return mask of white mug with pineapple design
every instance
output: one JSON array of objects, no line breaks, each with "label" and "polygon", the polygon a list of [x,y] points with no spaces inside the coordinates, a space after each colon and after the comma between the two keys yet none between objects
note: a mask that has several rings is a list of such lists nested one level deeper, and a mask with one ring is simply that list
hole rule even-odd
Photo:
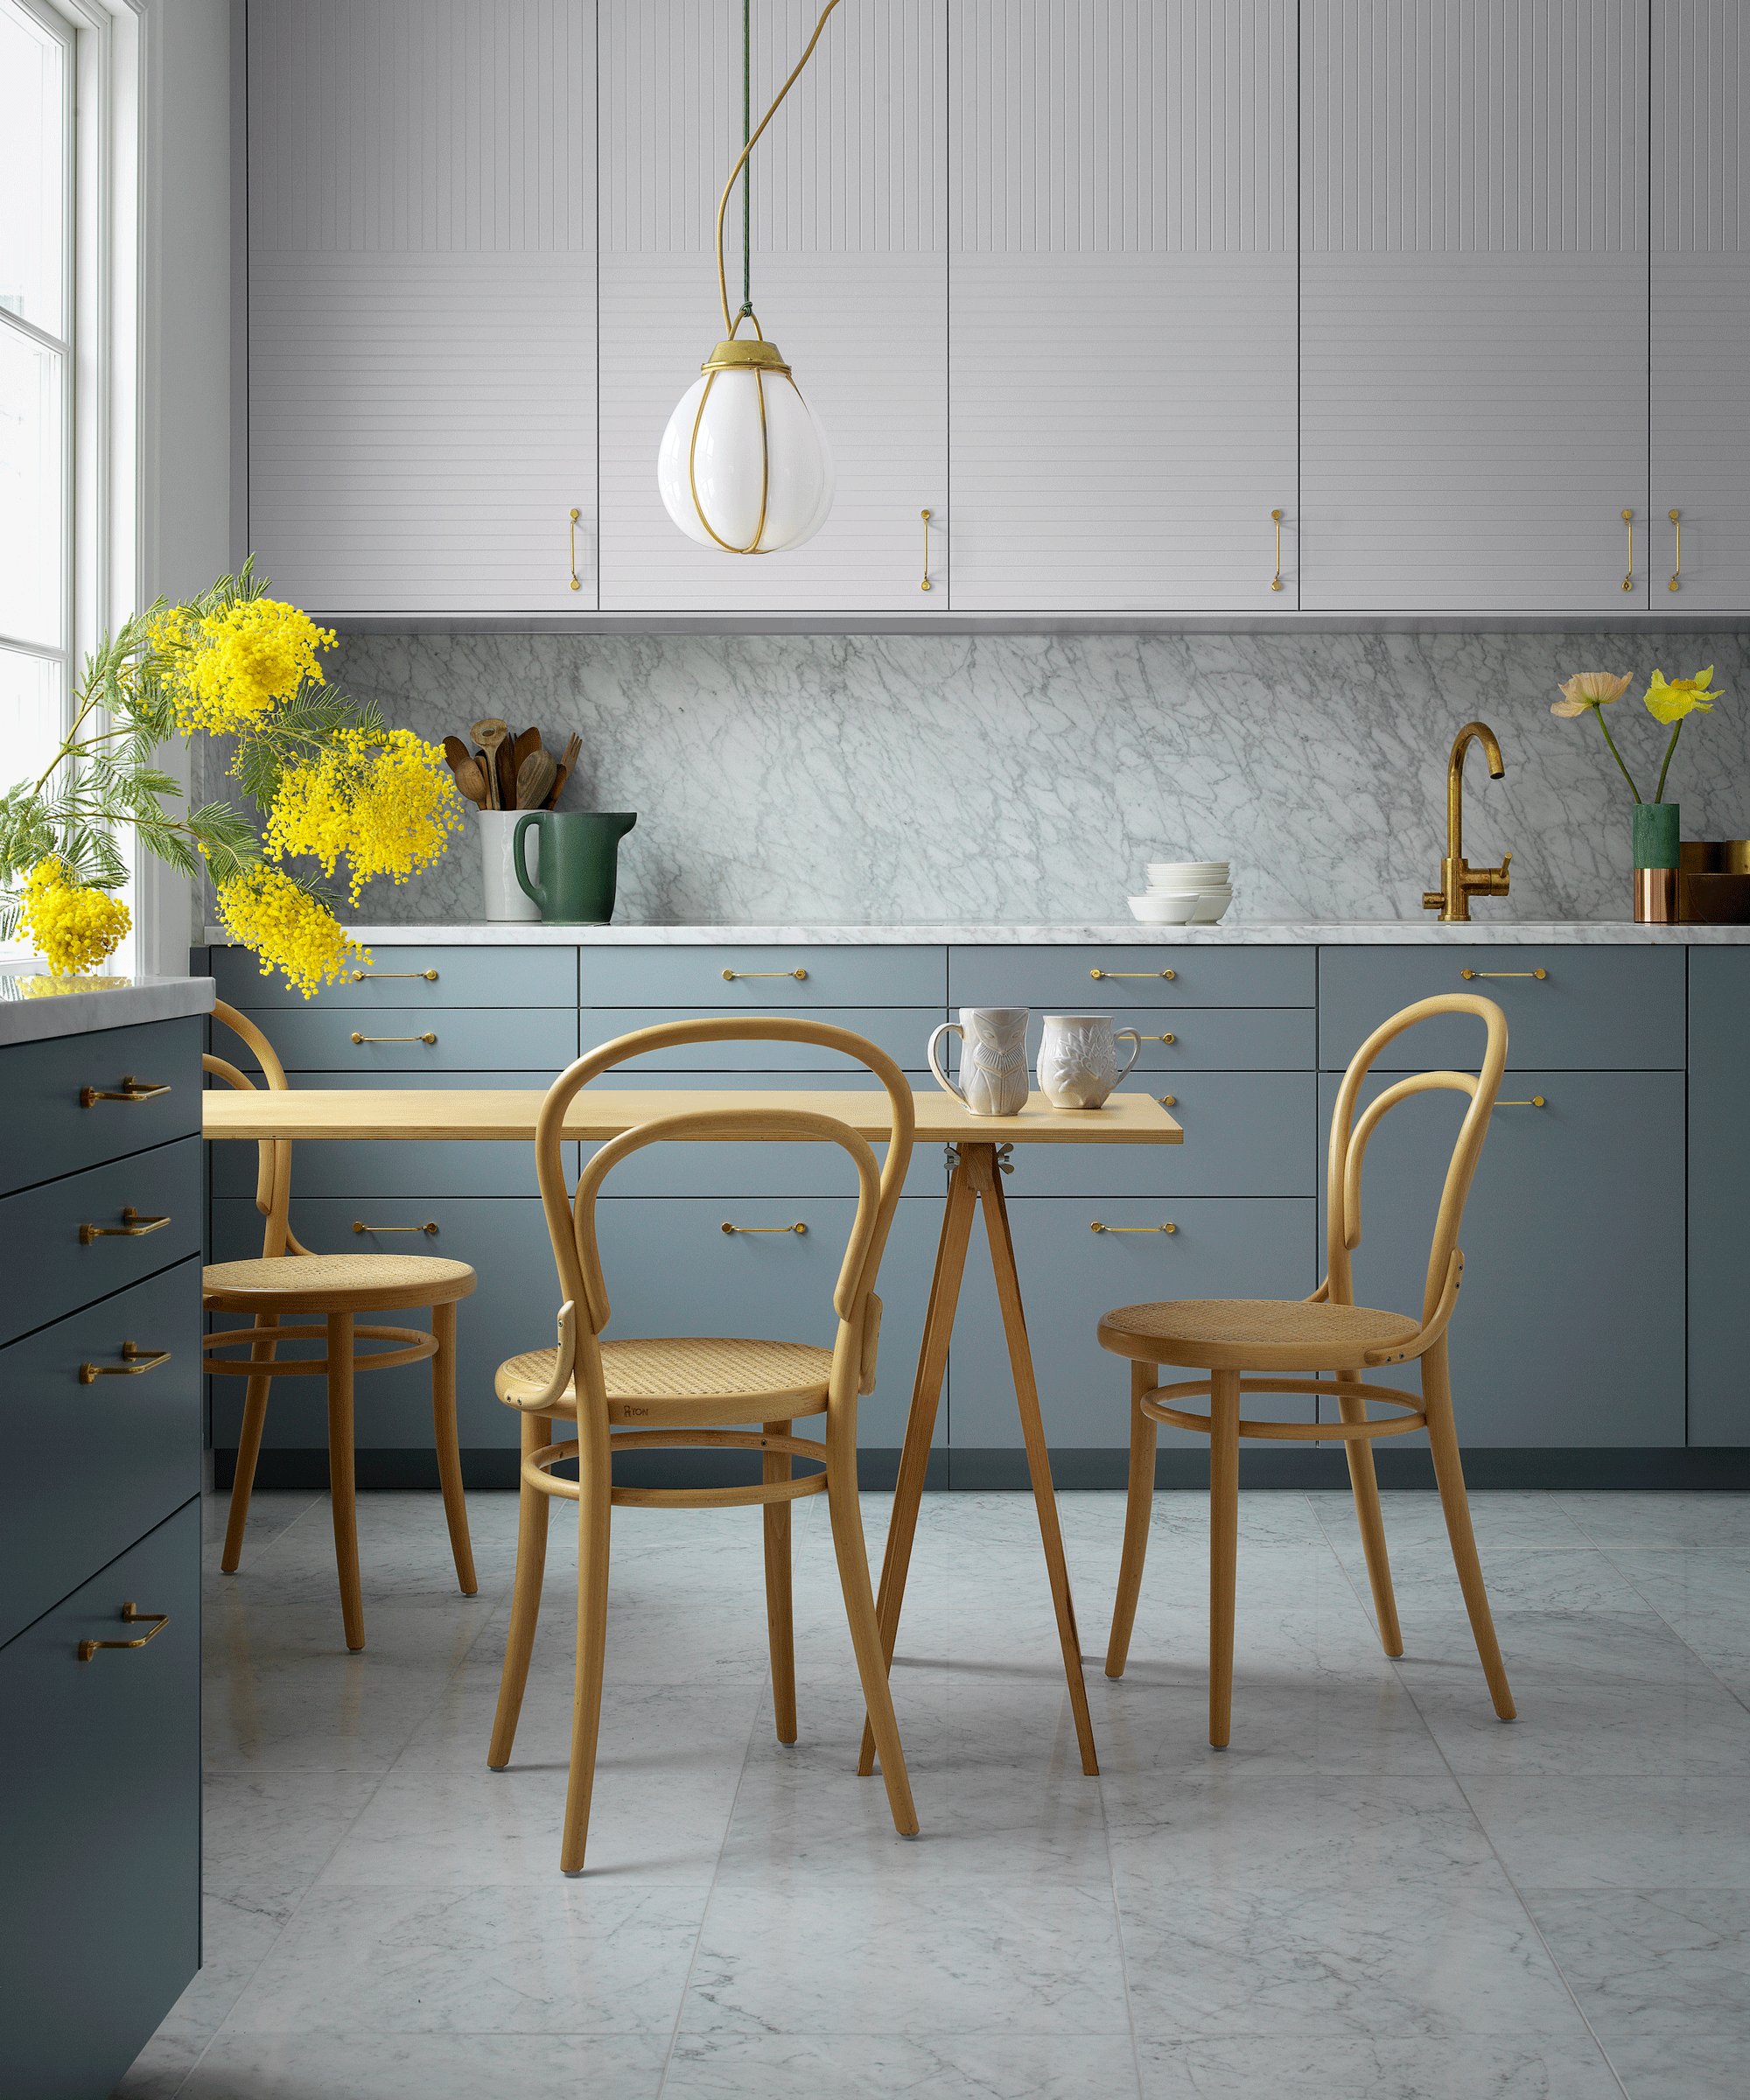
[{"label": "white mug with pineapple design", "polygon": [[[1102,1106],[1120,1080],[1132,1069],[1140,1054],[1140,1038],[1135,1028],[1115,1029],[1110,1013],[1046,1014],[1037,1066],[1039,1085],[1054,1108],[1067,1110],[1096,1109]],[[1132,1046],[1130,1058],[1120,1070],[1116,1058],[1116,1040],[1128,1036]]]}]

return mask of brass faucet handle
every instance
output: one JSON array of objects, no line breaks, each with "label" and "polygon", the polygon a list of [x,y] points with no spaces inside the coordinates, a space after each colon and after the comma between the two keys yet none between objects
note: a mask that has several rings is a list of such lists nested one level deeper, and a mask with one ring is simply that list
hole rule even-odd
[{"label": "brass faucet handle", "polygon": [[1446,903],[1444,892],[1440,890],[1424,891],[1422,900],[1422,909],[1441,911]]},{"label": "brass faucet handle", "polygon": [[1505,853],[1499,867],[1471,871],[1466,878],[1470,886],[1479,893],[1502,897],[1508,893],[1512,853]]}]

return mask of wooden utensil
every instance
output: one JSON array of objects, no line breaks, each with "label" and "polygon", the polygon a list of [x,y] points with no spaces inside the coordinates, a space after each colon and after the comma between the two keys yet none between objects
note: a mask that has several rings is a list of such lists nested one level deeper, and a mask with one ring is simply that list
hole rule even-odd
[{"label": "wooden utensil", "polygon": [[574,734],[568,738],[563,756],[557,766],[552,785],[542,807],[553,809],[581,752],[581,739]]},{"label": "wooden utensil", "polygon": [[509,747],[513,776],[519,773],[528,757],[542,746],[542,733],[537,727],[530,727],[514,738]]},{"label": "wooden utensil", "polygon": [[479,761],[471,755],[453,768],[458,787],[463,794],[474,802],[478,808],[484,810],[488,807],[486,777]]},{"label": "wooden utensil", "polygon": [[488,799],[486,807],[500,810],[505,806],[499,787],[498,752],[510,734],[508,724],[501,719],[488,718],[476,722],[471,727],[471,736],[482,746],[486,763]]},{"label": "wooden utensil", "polygon": [[515,785],[516,807],[522,810],[537,810],[542,807],[556,775],[556,766],[551,756],[544,749],[537,747],[522,763],[518,770]]}]

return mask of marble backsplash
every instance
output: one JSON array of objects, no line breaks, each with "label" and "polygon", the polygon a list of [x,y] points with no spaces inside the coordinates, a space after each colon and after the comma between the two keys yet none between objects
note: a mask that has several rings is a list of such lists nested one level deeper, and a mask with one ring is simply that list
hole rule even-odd
[{"label": "marble backsplash", "polygon": [[[1629,914],[1629,795],[1593,724],[1551,717],[1558,682],[1578,668],[1629,671],[1635,682],[1609,718],[1643,794],[1651,796],[1665,736],[1638,703],[1655,664],[1673,678],[1712,663],[1726,699],[1686,725],[1667,788],[1688,836],[1750,836],[1750,634],[1370,634],[570,637],[500,633],[343,637],[329,676],[433,741],[486,713],[542,726],[555,753],[575,730],[584,752],[561,807],[637,810],[638,826],[622,844],[618,922],[739,923],[1121,920],[1152,858],[1228,858],[1233,864],[1236,920],[1416,918],[1445,847],[1446,757],[1456,729],[1480,715],[1500,737],[1507,777],[1495,784],[1474,750],[1466,773],[1466,850],[1479,865],[1513,852],[1511,903],[1483,908],[1525,919],[1622,918]],[[404,886],[374,885],[359,913],[374,922],[465,922],[484,917],[480,854],[472,831],[436,866]]]}]

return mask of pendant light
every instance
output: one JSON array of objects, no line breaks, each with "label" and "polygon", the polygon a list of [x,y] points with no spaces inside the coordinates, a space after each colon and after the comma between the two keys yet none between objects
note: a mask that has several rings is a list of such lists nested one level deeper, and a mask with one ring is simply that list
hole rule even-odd
[{"label": "pendant light", "polygon": [[[746,172],[751,151],[803,70],[838,0],[828,0],[801,60],[750,137],[748,0],[744,0],[744,147],[724,186],[717,216],[718,270],[725,339],[717,345],[670,417],[658,452],[658,482],[664,506],[678,528],[700,545],[745,555],[774,553],[801,546],[817,534],[830,513],[835,488],[834,464],[824,431],[800,391],[777,346],[765,339],[751,301],[751,209]],[[723,249],[724,217],[738,176],[744,180],[744,301],[732,320],[728,305]],[[738,336],[743,318],[752,322],[751,337]]]}]

